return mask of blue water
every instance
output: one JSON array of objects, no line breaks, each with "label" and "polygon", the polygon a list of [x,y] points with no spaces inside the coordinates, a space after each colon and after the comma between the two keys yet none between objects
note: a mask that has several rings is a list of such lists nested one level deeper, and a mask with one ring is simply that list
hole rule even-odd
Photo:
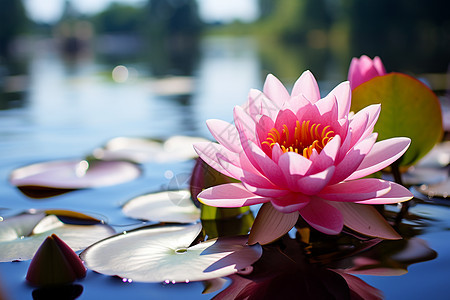
[{"label": "blue water", "polygon": [[[76,191],[48,199],[34,200],[27,197],[9,183],[8,178],[13,169],[36,162],[83,157],[112,138],[119,136],[154,137],[168,137],[172,135],[190,135],[211,138],[205,125],[206,119],[215,118],[231,121],[233,107],[246,101],[249,88],[262,88],[263,73],[256,43],[250,39],[240,38],[209,38],[203,40],[200,47],[201,57],[193,77],[194,83],[192,93],[186,97],[158,95],[152,87],[153,79],[143,65],[134,63],[127,65],[136,69],[138,75],[123,83],[117,83],[111,80],[110,75],[114,66],[99,63],[94,56],[84,58],[77,64],[68,66],[55,51],[37,51],[29,57],[29,87],[22,102],[9,109],[0,111],[0,215],[12,215],[28,208],[54,208],[69,209],[100,216],[119,230],[138,221],[124,217],[119,207],[134,196],[166,188],[170,181],[164,175],[168,170],[176,174],[188,174],[193,166],[193,162],[157,164],[149,163],[142,165],[143,175],[134,181],[111,187]],[[450,212],[449,207],[420,204],[412,208],[411,212],[431,216],[436,219],[418,236],[439,254],[436,259],[411,265],[407,275],[391,277],[361,275],[362,280],[383,291],[387,299],[447,299],[450,292],[448,281],[450,273]],[[88,271],[87,278],[76,283],[82,286],[83,290],[79,299],[186,299],[211,298],[213,294],[202,295],[203,283],[173,284],[124,283],[119,279]],[[0,288],[7,299],[31,299],[33,290],[24,280],[29,264],[25,262],[0,263]]]}]

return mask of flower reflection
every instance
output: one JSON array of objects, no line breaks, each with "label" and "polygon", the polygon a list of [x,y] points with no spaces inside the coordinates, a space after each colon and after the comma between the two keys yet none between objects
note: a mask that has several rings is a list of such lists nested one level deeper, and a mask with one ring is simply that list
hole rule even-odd
[{"label": "flower reflection", "polygon": [[77,299],[83,292],[83,286],[78,284],[73,284],[69,285],[65,285],[61,286],[51,287],[40,288],[33,290],[32,295],[33,299],[36,300],[59,299],[63,299],[70,300]]},{"label": "flower reflection", "polygon": [[[377,239],[363,241],[342,233],[338,238],[326,240],[327,236],[323,235],[315,242],[309,241],[308,235],[298,236],[295,240],[285,236],[275,243],[263,247],[263,255],[260,260],[253,265],[254,269],[253,273],[249,275],[233,275],[229,277],[233,282],[213,299],[290,299],[297,298],[301,295],[301,299],[383,299],[383,293],[375,287],[369,285],[355,275],[362,274],[368,275],[389,276],[401,275],[407,272],[407,267],[411,264],[436,258],[436,252],[430,248],[423,240],[415,237],[408,240],[392,241]],[[315,252],[309,251],[314,247]]]}]

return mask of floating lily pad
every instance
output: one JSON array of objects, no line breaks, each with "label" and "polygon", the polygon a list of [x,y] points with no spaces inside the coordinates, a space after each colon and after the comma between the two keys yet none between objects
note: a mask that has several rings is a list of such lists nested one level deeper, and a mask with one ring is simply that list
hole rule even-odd
[{"label": "floating lily pad", "polygon": [[143,220],[159,222],[167,222],[190,223],[197,221],[200,217],[200,209],[195,206],[190,197],[191,197],[190,192],[186,190],[179,190],[177,191],[166,191],[143,195],[135,198],[126,203],[122,208],[123,213],[127,216],[133,218]]},{"label": "floating lily pad", "polygon": [[446,178],[448,179],[446,181],[435,184],[428,185],[424,184],[420,186],[415,188],[418,191],[424,195],[430,198],[436,198],[434,197],[443,198],[449,198],[450,194],[450,178]]},{"label": "floating lily pad", "polygon": [[[57,235],[67,243],[72,250],[77,251],[81,250],[93,243],[97,241],[113,234],[114,230],[110,226],[103,224],[99,219],[97,224],[92,224],[93,218],[85,215],[86,221],[92,223],[89,225],[77,225],[64,223],[60,221],[71,214],[67,211],[63,211],[61,219],[56,214],[49,214],[44,211],[40,211],[35,213],[26,213],[11,217],[5,217],[0,224],[0,262],[4,262],[31,259],[44,240],[49,236],[53,234]],[[82,219],[83,214],[75,213],[75,218],[79,220]]]},{"label": "floating lily pad", "polygon": [[244,236],[211,240],[190,246],[202,229],[200,224],[185,226],[145,227],[106,239],[87,248],[80,256],[88,268],[103,274],[125,278],[133,281],[146,282],[185,282],[206,280],[230,275],[249,266],[259,259],[262,254],[262,249],[260,245],[250,246],[246,245],[248,237]]},{"label": "floating lily pad", "polygon": [[376,77],[360,85],[353,90],[352,101],[352,110],[356,112],[371,104],[381,103],[381,113],[373,131],[380,133],[377,139],[382,140],[394,137],[407,137],[411,138],[411,145],[400,161],[400,165],[412,165],[430,151],[433,147],[441,138],[443,133],[441,109],[439,101],[435,94],[421,82],[407,75],[398,73],[391,73],[386,75]]},{"label": "floating lily pad", "polygon": [[194,150],[192,144],[199,142],[209,141],[201,137],[178,136],[174,136],[164,141],[147,138],[118,137],[111,140],[102,148],[96,149],[93,154],[97,159],[108,160],[129,160],[137,163],[156,162],[160,163],[164,162],[181,161],[191,159],[198,156]]},{"label": "floating lily pad", "polygon": [[123,161],[96,161],[90,162],[86,160],[68,160],[66,161],[53,161],[34,164],[19,168],[12,172],[10,178],[10,182],[21,190],[25,194],[34,198],[41,198],[60,194],[66,192],[79,189],[109,186],[123,183],[134,179],[141,175],[141,169],[136,165],[132,163]]}]

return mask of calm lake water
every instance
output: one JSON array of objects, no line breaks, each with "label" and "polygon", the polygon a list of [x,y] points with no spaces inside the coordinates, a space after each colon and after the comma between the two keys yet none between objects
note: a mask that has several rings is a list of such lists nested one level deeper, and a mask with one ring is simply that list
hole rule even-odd
[{"label": "calm lake water", "polygon": [[[190,77],[154,79],[145,63],[124,59],[116,63],[126,66],[130,72],[128,80],[122,83],[113,81],[110,76],[115,65],[104,63],[94,55],[85,57],[75,64],[68,64],[54,51],[37,51],[30,57],[28,80],[29,84],[23,99],[13,103],[9,109],[0,110],[0,215],[8,216],[30,208],[57,208],[74,210],[98,216],[114,226],[118,232],[137,221],[125,217],[119,207],[134,196],[166,188],[170,181],[167,170],[174,174],[189,174],[194,162],[156,164],[152,163],[142,164],[143,175],[134,181],[111,187],[76,191],[51,198],[39,200],[30,199],[9,183],[8,179],[12,170],[31,163],[61,159],[82,158],[110,139],[119,136],[146,137],[168,137],[174,135],[190,135],[211,138],[204,121],[214,118],[232,121],[233,107],[246,101],[249,88],[261,89],[266,72],[261,61],[257,43],[249,38],[222,38],[204,38],[200,44],[200,58]],[[430,218],[418,226],[421,230],[418,237],[426,242],[430,248],[438,253],[437,258],[408,266],[409,273],[401,276],[359,276],[367,283],[383,291],[386,299],[448,299],[450,288],[448,281],[450,274],[450,206],[419,204],[411,208],[410,212],[422,218]],[[118,279],[88,271],[87,278],[76,283],[82,286],[83,291],[79,299],[170,299],[181,298],[186,299],[211,298],[214,294],[202,295],[203,285],[199,283],[168,285],[159,284],[125,283]],[[27,285],[24,280],[30,261],[0,264],[0,287],[8,299],[31,299],[33,288]],[[326,92],[345,78],[336,79],[338,75],[331,69],[327,76],[319,78],[319,84]],[[167,94],[166,85],[190,91],[175,95]],[[297,78],[281,78],[291,82]],[[298,75],[305,71],[298,69]]]}]

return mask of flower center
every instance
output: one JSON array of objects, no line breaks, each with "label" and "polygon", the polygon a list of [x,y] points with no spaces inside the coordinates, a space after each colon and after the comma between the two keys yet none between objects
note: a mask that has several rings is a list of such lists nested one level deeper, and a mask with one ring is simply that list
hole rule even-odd
[{"label": "flower center", "polygon": [[276,144],[278,144],[284,153],[289,152],[294,152],[302,155],[307,158],[311,157],[314,148],[319,154],[325,146],[336,134],[331,129],[329,125],[324,127],[320,124],[315,123],[311,125],[309,120],[301,123],[297,120],[293,135],[289,131],[287,125],[283,125],[281,133],[275,128],[272,128],[268,133],[267,139],[261,143],[265,144],[272,148]]}]

